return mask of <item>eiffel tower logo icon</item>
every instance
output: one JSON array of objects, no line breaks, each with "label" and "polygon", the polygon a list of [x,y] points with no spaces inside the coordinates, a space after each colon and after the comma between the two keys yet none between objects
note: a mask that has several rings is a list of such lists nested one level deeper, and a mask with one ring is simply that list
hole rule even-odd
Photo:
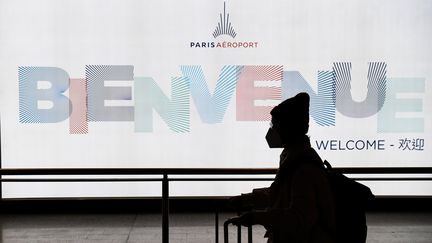
[{"label": "eiffel tower logo icon", "polygon": [[218,36],[225,35],[232,36],[230,37],[235,38],[237,34],[232,26],[232,25],[229,19],[230,15],[226,11],[226,2],[224,2],[224,6],[223,13],[220,13],[220,19],[217,26],[213,33],[214,38],[217,38]]}]

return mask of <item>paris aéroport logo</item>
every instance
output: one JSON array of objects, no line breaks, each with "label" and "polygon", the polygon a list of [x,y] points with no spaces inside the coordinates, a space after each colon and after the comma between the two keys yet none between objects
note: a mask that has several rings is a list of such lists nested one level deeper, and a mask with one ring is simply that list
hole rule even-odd
[{"label": "paris a\u00e9roport logo", "polygon": [[[260,42],[254,41],[250,41],[240,40],[236,39],[237,33],[234,25],[235,25],[230,17],[231,16],[228,9],[227,3],[225,0],[223,4],[223,9],[220,13],[217,19],[217,23],[212,33],[213,40],[195,41],[190,41],[190,48],[213,48],[232,49],[230,48],[239,49],[243,49],[258,48]],[[227,36],[233,40],[226,41],[217,40],[223,36]]]}]

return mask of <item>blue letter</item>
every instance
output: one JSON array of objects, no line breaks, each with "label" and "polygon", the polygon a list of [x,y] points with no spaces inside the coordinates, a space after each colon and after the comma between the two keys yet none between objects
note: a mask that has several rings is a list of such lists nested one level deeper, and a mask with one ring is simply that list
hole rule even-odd
[{"label": "blue letter", "polygon": [[181,66],[182,74],[189,79],[190,83],[191,94],[201,118],[203,122],[212,124],[222,122],[225,113],[230,100],[235,90],[241,67],[239,66],[224,66],[217,82],[213,98],[210,93],[201,67],[199,66]]},{"label": "blue letter", "polygon": [[[20,123],[53,123],[63,121],[69,117],[69,109],[70,103],[69,99],[62,94],[69,88],[69,76],[64,70],[56,67],[19,67],[19,117]],[[52,104],[52,108],[38,108],[38,101],[44,101]],[[44,82],[49,84],[49,86],[44,88],[38,87],[38,82]]]},{"label": "blue letter", "polygon": [[361,102],[357,102],[353,101],[351,91],[351,63],[334,63],[334,67],[333,67],[336,85],[336,107],[339,112],[348,117],[357,118],[362,118],[369,117],[376,114],[382,107],[385,101],[386,95],[386,64],[382,62],[374,62],[369,64],[367,79],[368,79],[368,86],[367,97]]}]

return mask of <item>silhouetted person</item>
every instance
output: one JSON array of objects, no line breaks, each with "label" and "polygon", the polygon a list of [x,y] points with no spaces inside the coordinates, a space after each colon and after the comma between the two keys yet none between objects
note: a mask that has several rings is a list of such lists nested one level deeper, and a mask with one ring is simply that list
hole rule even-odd
[{"label": "silhouetted person", "polygon": [[268,242],[275,243],[315,242],[320,243],[335,242],[335,210],[329,182],[320,157],[311,146],[307,134],[309,126],[309,95],[305,93],[299,93],[295,97],[285,100],[271,111],[272,119],[270,128],[266,136],[267,141],[270,147],[284,147],[280,157],[280,166],[274,181],[269,188],[254,189],[252,193],[245,194],[231,198],[231,204],[240,207],[249,207],[255,209],[266,209],[259,211],[250,211],[229,220],[234,224],[247,226],[257,224],[263,225],[267,231]]}]

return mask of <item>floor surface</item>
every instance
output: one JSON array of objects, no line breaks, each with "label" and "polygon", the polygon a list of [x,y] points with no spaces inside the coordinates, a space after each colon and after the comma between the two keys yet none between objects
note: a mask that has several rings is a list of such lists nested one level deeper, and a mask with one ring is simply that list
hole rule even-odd
[{"label": "floor surface", "polygon": [[[8,243],[27,243],[38,242],[42,243],[61,242],[81,243],[100,242],[130,243],[134,242],[157,243],[161,242],[161,214],[57,214],[39,215],[7,214],[0,215],[1,237],[1,242]],[[368,220],[369,229],[367,242],[373,243],[382,242],[413,243],[432,243],[432,213],[368,213]],[[192,214],[172,214],[170,218],[170,243],[215,243],[215,215],[208,213],[194,213]],[[264,229],[258,226],[253,227],[253,243],[260,243],[266,242],[263,237]],[[234,215],[226,214],[220,214],[219,242],[223,243],[223,220]],[[230,242],[236,242],[237,233],[234,227],[230,227]],[[243,242],[246,242],[246,230],[243,230]]]}]

